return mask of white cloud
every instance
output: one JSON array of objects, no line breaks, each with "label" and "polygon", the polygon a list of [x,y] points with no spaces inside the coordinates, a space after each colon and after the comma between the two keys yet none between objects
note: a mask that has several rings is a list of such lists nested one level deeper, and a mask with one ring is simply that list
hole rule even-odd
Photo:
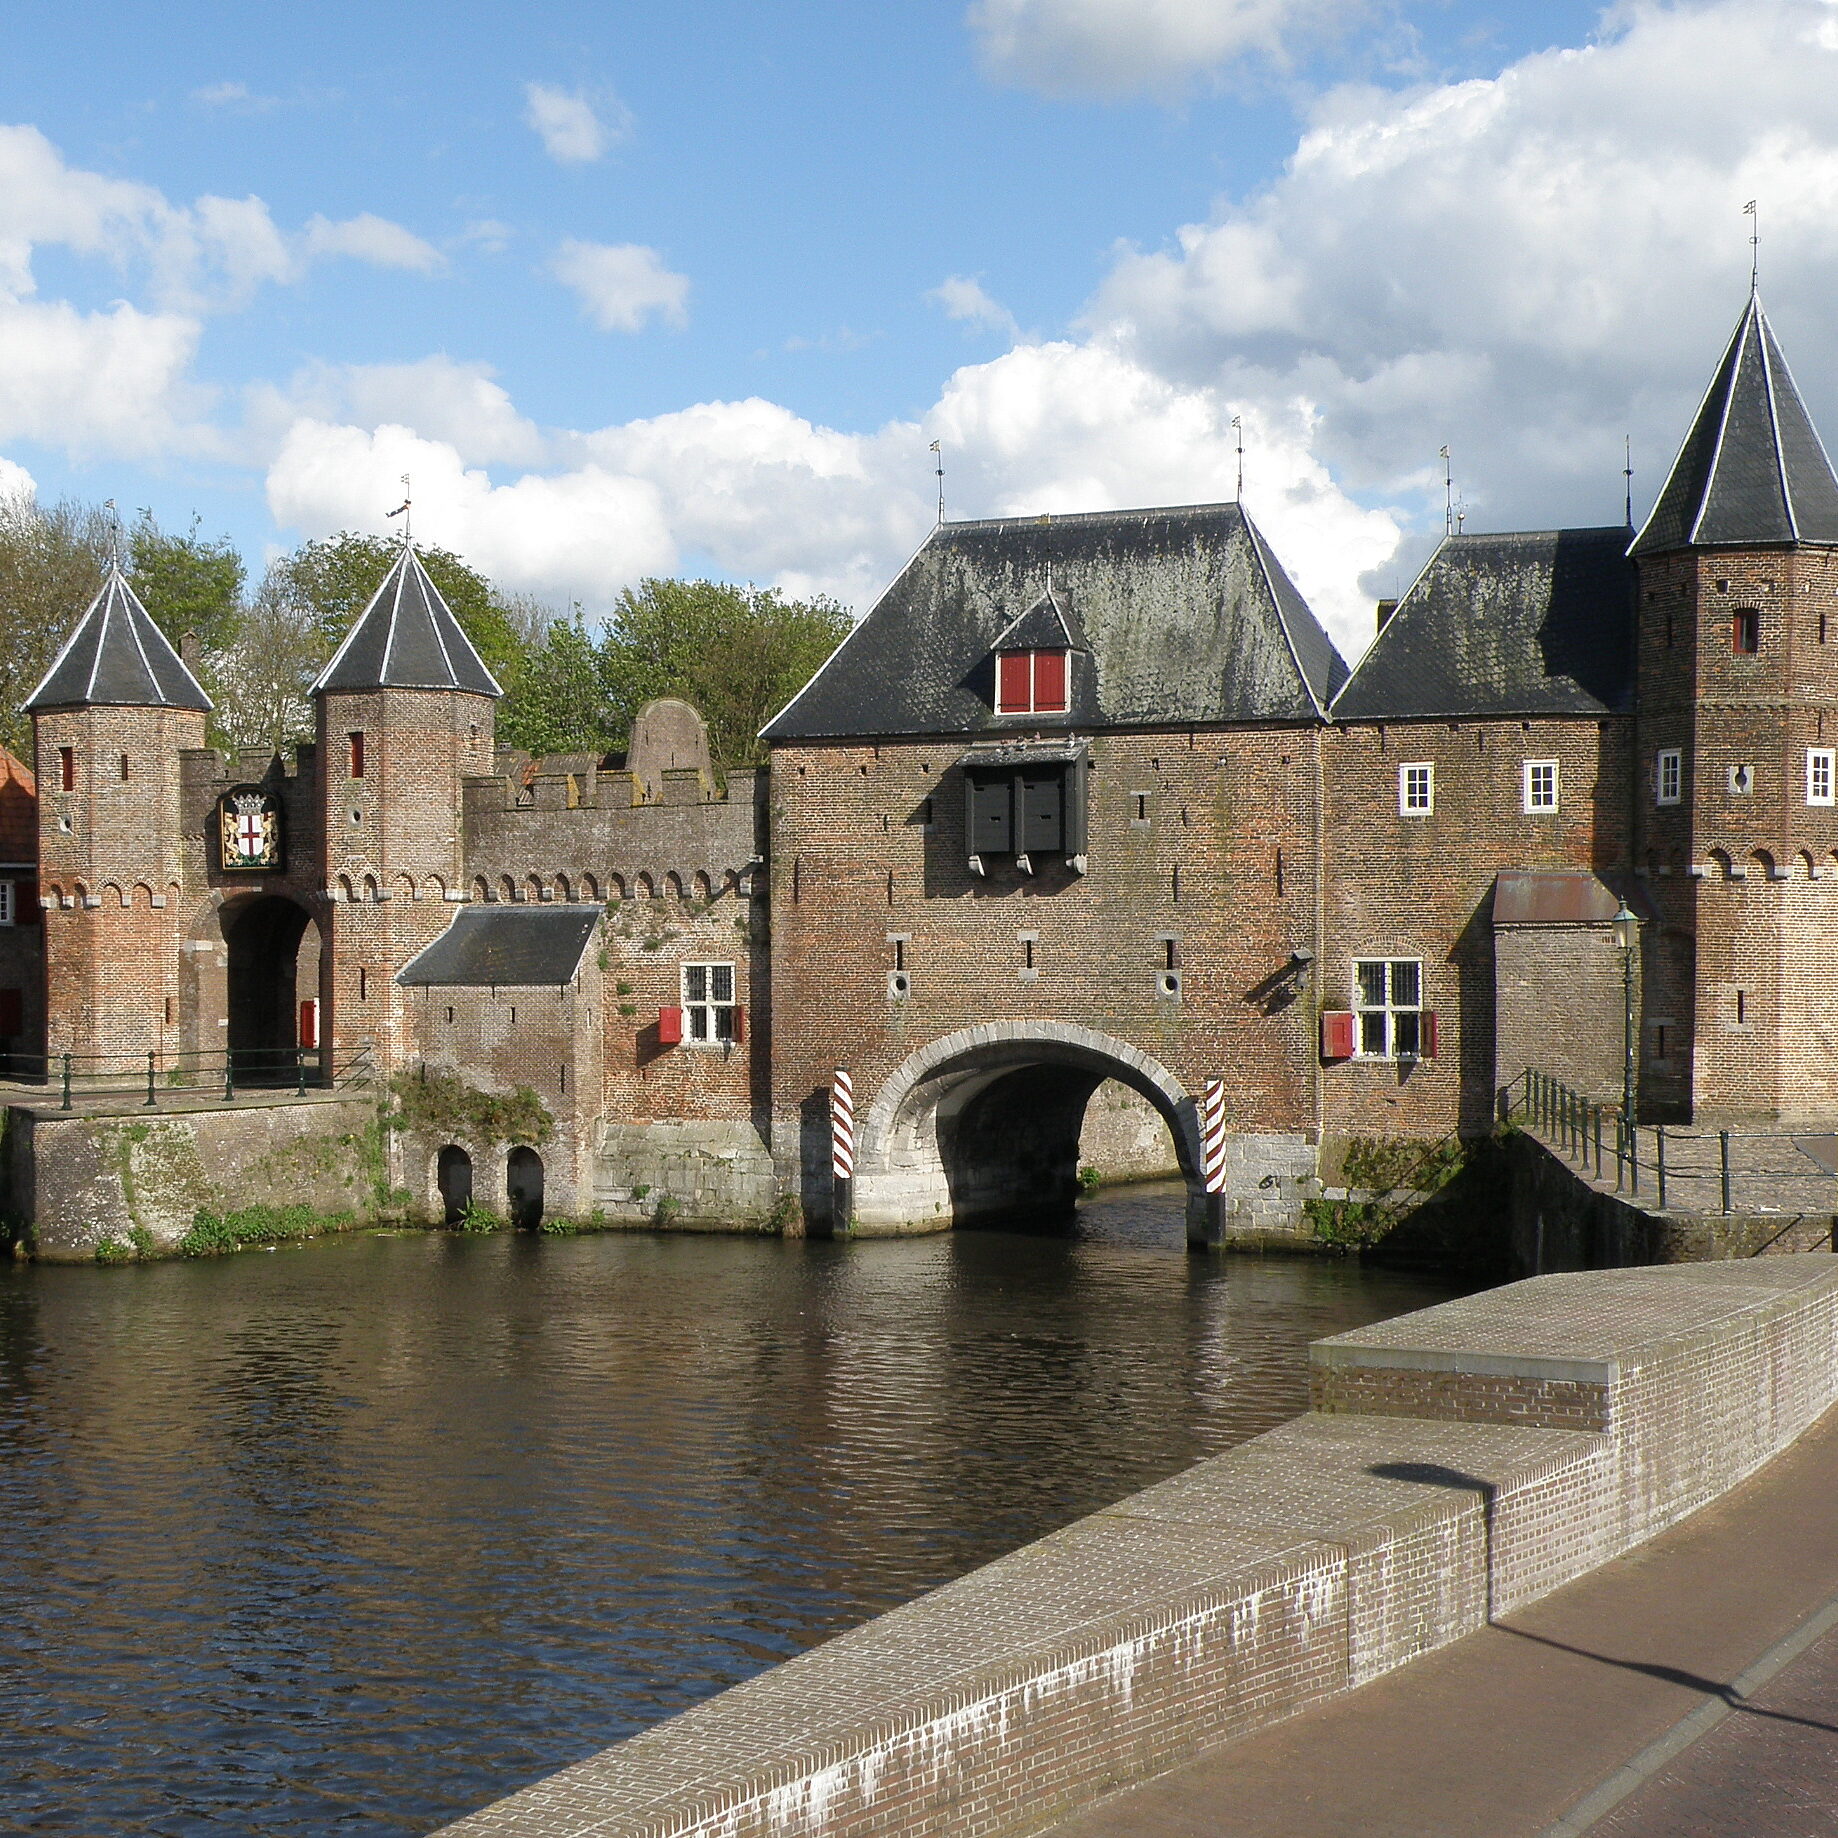
[{"label": "white cloud", "polygon": [[986,292],[976,278],[952,275],[928,293],[927,298],[937,303],[948,318],[979,330],[994,331],[1013,337],[1018,335],[1019,328],[1012,314]]},{"label": "white cloud", "polygon": [[539,136],[549,157],[562,164],[590,163],[601,158],[611,146],[629,137],[633,118],[615,96],[600,97],[598,107],[580,92],[534,81],[524,84],[526,124]]},{"label": "white cloud", "polygon": [[445,259],[432,246],[398,224],[369,213],[335,222],[317,214],[308,221],[300,242],[306,257],[345,256],[378,266],[427,273],[443,268]]},{"label": "white cloud", "polygon": [[634,244],[606,245],[571,239],[562,242],[551,265],[552,274],[577,294],[591,320],[605,331],[639,332],[653,316],[679,328],[686,323],[686,303],[690,285],[688,277],[668,270],[656,249]]},{"label": "white cloud", "polygon": [[238,114],[267,113],[280,106],[280,98],[253,93],[245,82],[237,80],[226,80],[192,89],[188,99],[202,107],[225,109]]},{"label": "white cloud", "polygon": [[35,499],[37,491],[36,481],[24,467],[0,455],[0,502]]},{"label": "white cloud", "polygon": [[1367,11],[1363,0],[974,0],[966,15],[986,71],[1000,80],[1052,95],[1176,94],[1193,78],[1248,56],[1279,58],[1292,38]]}]

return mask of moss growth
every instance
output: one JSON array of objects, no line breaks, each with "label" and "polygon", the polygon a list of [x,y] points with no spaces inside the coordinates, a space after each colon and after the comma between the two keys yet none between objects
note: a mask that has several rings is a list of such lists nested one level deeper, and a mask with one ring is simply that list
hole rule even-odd
[{"label": "moss growth", "polygon": [[96,1244],[94,1254],[95,1262],[100,1265],[112,1265],[136,1261],[136,1255],[132,1245],[112,1237],[106,1237]]},{"label": "moss growth", "polygon": [[524,1086],[507,1095],[482,1092],[455,1075],[423,1068],[417,1073],[399,1073],[390,1082],[396,1108],[386,1116],[389,1127],[454,1141],[468,1141],[485,1148],[501,1145],[542,1146],[554,1136],[554,1119],[537,1094]]},{"label": "moss growth", "polygon": [[1084,1165],[1079,1168],[1077,1178],[1080,1191],[1087,1196],[1096,1195],[1102,1184],[1102,1178],[1097,1168],[1090,1165]]},{"label": "moss growth", "polygon": [[176,1247],[183,1256],[196,1257],[230,1253],[246,1245],[287,1242],[348,1228],[357,1222],[350,1213],[322,1214],[302,1204],[282,1207],[256,1205],[226,1213],[200,1208],[190,1229]]},{"label": "moss growth", "polygon": [[1431,1195],[1450,1185],[1463,1171],[1469,1153],[1456,1136],[1428,1142],[1413,1137],[1353,1137],[1345,1154],[1342,1178],[1345,1187],[1362,1192],[1363,1199],[1310,1199],[1303,1207],[1319,1241],[1339,1249],[1364,1249],[1385,1241]]}]

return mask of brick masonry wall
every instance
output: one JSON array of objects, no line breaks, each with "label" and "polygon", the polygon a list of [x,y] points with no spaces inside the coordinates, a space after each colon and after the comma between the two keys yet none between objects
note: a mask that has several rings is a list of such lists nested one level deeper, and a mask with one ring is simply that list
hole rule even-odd
[{"label": "brick masonry wall", "polygon": [[[1323,1413],[1300,1419],[1071,1526],[447,1828],[450,1838],[842,1838],[893,1833],[979,1838],[1038,1830],[1106,1791],[1381,1675],[1582,1573],[1734,1484],[1838,1399],[1838,1257],[1749,1265],[1538,1279],[1317,1345],[1321,1364],[1350,1369],[1378,1353],[1436,1361],[1477,1381],[1477,1407],[1493,1409],[1500,1378],[1551,1382],[1538,1363],[1587,1367],[1608,1401],[1603,1432],[1470,1420],[1454,1392],[1446,1419]],[[1543,1403],[1565,1416],[1575,1400],[1553,1389]]]}]

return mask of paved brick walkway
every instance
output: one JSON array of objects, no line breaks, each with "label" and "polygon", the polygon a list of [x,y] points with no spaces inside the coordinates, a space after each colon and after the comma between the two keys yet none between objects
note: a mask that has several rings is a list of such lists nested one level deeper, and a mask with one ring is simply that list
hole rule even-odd
[{"label": "paved brick walkway", "polygon": [[[1567,1838],[1586,1830],[1598,1838],[1827,1838],[1838,1829],[1838,1410],[1747,1484],[1666,1534],[1528,1610],[1324,1707],[1220,1750],[1053,1828],[1057,1838]],[[1779,1665],[1783,1644],[1829,1624],[1833,1628],[1761,1683],[1743,1676]]]}]

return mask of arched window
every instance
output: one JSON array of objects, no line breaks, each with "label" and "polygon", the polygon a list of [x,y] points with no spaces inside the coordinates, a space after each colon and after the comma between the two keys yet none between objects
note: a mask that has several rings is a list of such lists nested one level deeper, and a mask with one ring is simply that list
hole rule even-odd
[{"label": "arched window", "polygon": [[668,897],[679,900],[683,897],[683,883],[680,875],[673,871],[666,876],[666,890]]},{"label": "arched window", "polygon": [[506,1165],[506,1193],[512,1224],[519,1229],[533,1229],[542,1221],[544,1206],[544,1170],[540,1156],[526,1145],[511,1149]]},{"label": "arched window", "polygon": [[487,901],[491,898],[489,885],[484,877],[475,877],[472,886],[472,897],[474,901],[481,902]]},{"label": "arched window", "polygon": [[596,903],[600,900],[600,889],[596,877],[590,873],[582,876],[580,896],[584,901]]},{"label": "arched window", "polygon": [[472,1201],[473,1171],[471,1157],[465,1149],[450,1143],[439,1151],[436,1166],[436,1181],[445,1223],[450,1225],[459,1222],[466,1214]]},{"label": "arched window", "polygon": [[713,897],[713,890],[709,875],[703,871],[699,871],[694,876],[693,885],[695,896],[700,901],[707,902]]},{"label": "arched window", "polygon": [[500,897],[504,902],[513,902],[517,898],[515,885],[511,877],[507,875],[500,877],[499,885]]},{"label": "arched window", "polygon": [[573,901],[573,894],[569,877],[565,874],[557,874],[554,878],[554,897],[559,901]]},{"label": "arched window", "polygon": [[636,888],[639,899],[649,900],[655,897],[652,879],[648,874],[642,873],[637,877]]}]

